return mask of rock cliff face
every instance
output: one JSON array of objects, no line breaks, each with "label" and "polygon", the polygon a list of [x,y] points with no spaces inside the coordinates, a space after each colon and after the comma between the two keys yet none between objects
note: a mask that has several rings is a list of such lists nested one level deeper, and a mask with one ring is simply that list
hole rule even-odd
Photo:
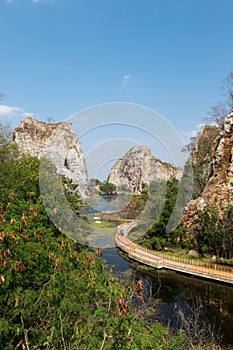
[{"label": "rock cliff face", "polygon": [[190,161],[193,167],[193,178],[194,182],[193,197],[195,198],[201,195],[207,183],[211,170],[211,163],[213,155],[212,153],[212,149],[215,143],[216,138],[220,132],[220,128],[216,126],[212,125],[207,125],[203,128],[202,132],[197,139],[192,149],[190,157]]},{"label": "rock cliff face", "polygon": [[64,175],[75,183],[79,184],[79,191],[82,196],[85,196],[87,191],[87,171],[86,162],[76,135],[67,123],[63,122],[54,124],[49,124],[35,120],[31,118],[26,118],[21,124],[21,125],[14,130],[14,140],[22,151],[40,159],[44,157],[50,160],[56,167],[58,173]]},{"label": "rock cliff face", "polygon": [[217,207],[221,214],[226,207],[233,204],[233,109],[232,112],[226,117],[222,128],[215,139],[211,151],[211,161],[207,183],[201,195],[196,199],[191,201],[185,209],[184,212],[183,222],[187,227],[191,226],[196,213],[209,205]]},{"label": "rock cliff face", "polygon": [[198,164],[203,161],[210,161],[212,156],[211,151],[212,146],[214,141],[221,131],[219,127],[212,125],[206,125],[203,129],[198,139],[198,142],[196,142],[193,148],[191,153],[190,158],[191,163],[195,165]]},{"label": "rock cliff face", "polygon": [[153,156],[150,149],[147,147],[142,145],[135,147],[131,148],[122,158],[118,160],[112,168],[108,176],[108,181],[116,185],[118,191],[125,190],[132,192],[140,193],[142,189],[142,184],[148,184],[154,180],[167,180],[173,178],[179,178],[182,176],[183,170],[182,168],[178,168],[167,163],[165,163],[158,159]]}]

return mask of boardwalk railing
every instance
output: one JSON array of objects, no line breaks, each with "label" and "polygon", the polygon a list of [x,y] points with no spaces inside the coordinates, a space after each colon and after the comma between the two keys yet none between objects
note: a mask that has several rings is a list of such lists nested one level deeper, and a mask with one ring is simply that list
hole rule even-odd
[{"label": "boardwalk railing", "polygon": [[116,243],[118,247],[128,253],[129,257],[146,265],[160,269],[161,268],[165,268],[194,275],[205,278],[212,279],[233,284],[233,268],[213,263],[206,263],[202,261],[187,258],[183,258],[174,256],[170,256],[169,254],[159,252],[148,249],[140,245],[134,243],[128,239],[128,235],[130,231],[137,223],[133,221],[132,223],[123,225],[125,233],[123,237],[117,234],[115,238]]},{"label": "boardwalk railing", "polygon": [[136,246],[134,247],[140,247],[140,249],[151,254],[155,255],[156,257],[160,257],[164,259],[168,259],[170,261],[180,262],[181,263],[188,264],[205,267],[208,268],[221,271],[233,272],[233,267],[218,264],[214,263],[203,262],[203,261],[197,259],[185,258],[180,257],[164,253],[165,252],[155,251],[139,245],[132,243]]}]

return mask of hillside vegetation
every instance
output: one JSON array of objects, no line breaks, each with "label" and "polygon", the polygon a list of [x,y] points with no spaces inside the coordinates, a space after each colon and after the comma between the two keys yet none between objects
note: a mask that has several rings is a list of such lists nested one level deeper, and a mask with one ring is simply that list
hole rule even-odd
[{"label": "hillside vegetation", "polygon": [[39,188],[39,162],[36,158],[28,157],[18,157],[16,148],[6,142],[0,149],[0,262],[0,339],[1,349],[41,349],[86,349],[184,349],[184,336],[180,334],[172,338],[163,327],[158,323],[147,324],[141,317],[137,316],[137,310],[132,304],[130,297],[133,291],[133,287],[126,288],[114,279],[101,260],[90,250],[80,246],[74,241],[63,235],[53,224],[49,219],[42,204]]},{"label": "hillside vegetation", "polygon": [[[158,219],[153,223],[148,231],[138,242],[149,248],[157,250],[162,250],[167,249],[172,250],[178,248],[184,249],[187,252],[192,249],[196,250],[199,253],[200,257],[210,257],[215,256],[221,263],[226,260],[227,263],[231,263],[233,251],[233,236],[232,232],[233,222],[233,206],[227,206],[222,217],[216,207],[208,206],[204,209],[196,214],[195,218],[192,225],[189,229],[181,223],[178,227],[168,233],[166,231],[166,226],[175,205],[178,192],[178,180],[169,180],[166,185],[167,186],[166,199],[162,212]],[[157,186],[155,182],[153,186]],[[157,201],[155,197],[153,201]]]}]

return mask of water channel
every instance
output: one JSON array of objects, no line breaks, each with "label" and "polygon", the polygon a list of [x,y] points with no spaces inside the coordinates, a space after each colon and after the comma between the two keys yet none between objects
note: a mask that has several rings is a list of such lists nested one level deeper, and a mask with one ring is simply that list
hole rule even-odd
[{"label": "water channel", "polygon": [[[178,329],[182,323],[184,326],[184,319],[188,320],[189,325],[186,324],[186,328],[191,328],[198,324],[197,331],[210,337],[210,332],[213,337],[220,336],[222,344],[230,346],[233,350],[233,334],[232,330],[233,322],[233,287],[229,285],[215,282],[178,273],[168,270],[158,270],[146,267],[128,258],[128,256],[116,247],[101,250],[102,257],[118,276],[123,276],[127,274],[131,276],[132,282],[139,279],[143,280],[148,297],[147,300],[152,299],[156,304],[156,311],[153,317],[172,329]],[[105,200],[92,202],[93,209],[90,208],[87,214],[108,209],[109,210],[116,209],[116,199],[111,206],[111,198],[105,198]]]}]

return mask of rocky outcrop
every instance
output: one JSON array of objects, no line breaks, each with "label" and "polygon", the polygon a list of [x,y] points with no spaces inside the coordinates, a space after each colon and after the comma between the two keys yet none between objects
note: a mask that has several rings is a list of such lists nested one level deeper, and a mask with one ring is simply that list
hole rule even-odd
[{"label": "rocky outcrop", "polygon": [[190,162],[194,165],[196,165],[203,161],[206,162],[210,163],[211,160],[213,155],[212,152],[212,147],[216,138],[219,134],[221,130],[220,129],[220,128],[214,125],[208,125],[204,126],[202,131],[198,138],[198,140],[194,145],[191,152],[190,157]]},{"label": "rocky outcrop", "polygon": [[197,212],[209,205],[214,206],[219,210],[220,214],[223,213],[224,209],[230,205],[233,205],[233,109],[232,112],[226,117],[221,130],[215,139],[211,151],[211,160],[208,181],[201,195],[196,199],[191,201],[185,209],[184,211],[183,224],[190,228]]},{"label": "rocky outcrop", "polygon": [[66,122],[62,122],[54,124],[49,124],[35,120],[31,118],[26,118],[21,124],[21,125],[14,130],[14,140],[22,151],[40,159],[44,157],[50,160],[55,165],[57,172],[72,180],[73,183],[78,184],[79,193],[83,196],[85,196],[87,191],[87,171],[86,162],[79,142],[77,136]]},{"label": "rocky outcrop", "polygon": [[156,158],[152,155],[151,150],[147,147],[143,145],[131,148],[123,157],[118,160],[112,168],[108,176],[108,181],[116,185],[118,191],[123,190],[138,193],[140,193],[144,184],[148,184],[152,181],[157,180],[164,180],[166,181],[172,178],[181,178],[183,172],[183,168],[178,168],[162,161]]},{"label": "rocky outcrop", "polygon": [[215,143],[216,137],[219,135],[220,129],[219,127],[212,125],[206,125],[203,129],[199,136],[195,138],[195,142],[192,146],[192,150],[190,156],[190,162],[193,167],[193,198],[196,198],[201,195],[207,183],[211,170],[211,162],[213,157],[212,150]]}]

